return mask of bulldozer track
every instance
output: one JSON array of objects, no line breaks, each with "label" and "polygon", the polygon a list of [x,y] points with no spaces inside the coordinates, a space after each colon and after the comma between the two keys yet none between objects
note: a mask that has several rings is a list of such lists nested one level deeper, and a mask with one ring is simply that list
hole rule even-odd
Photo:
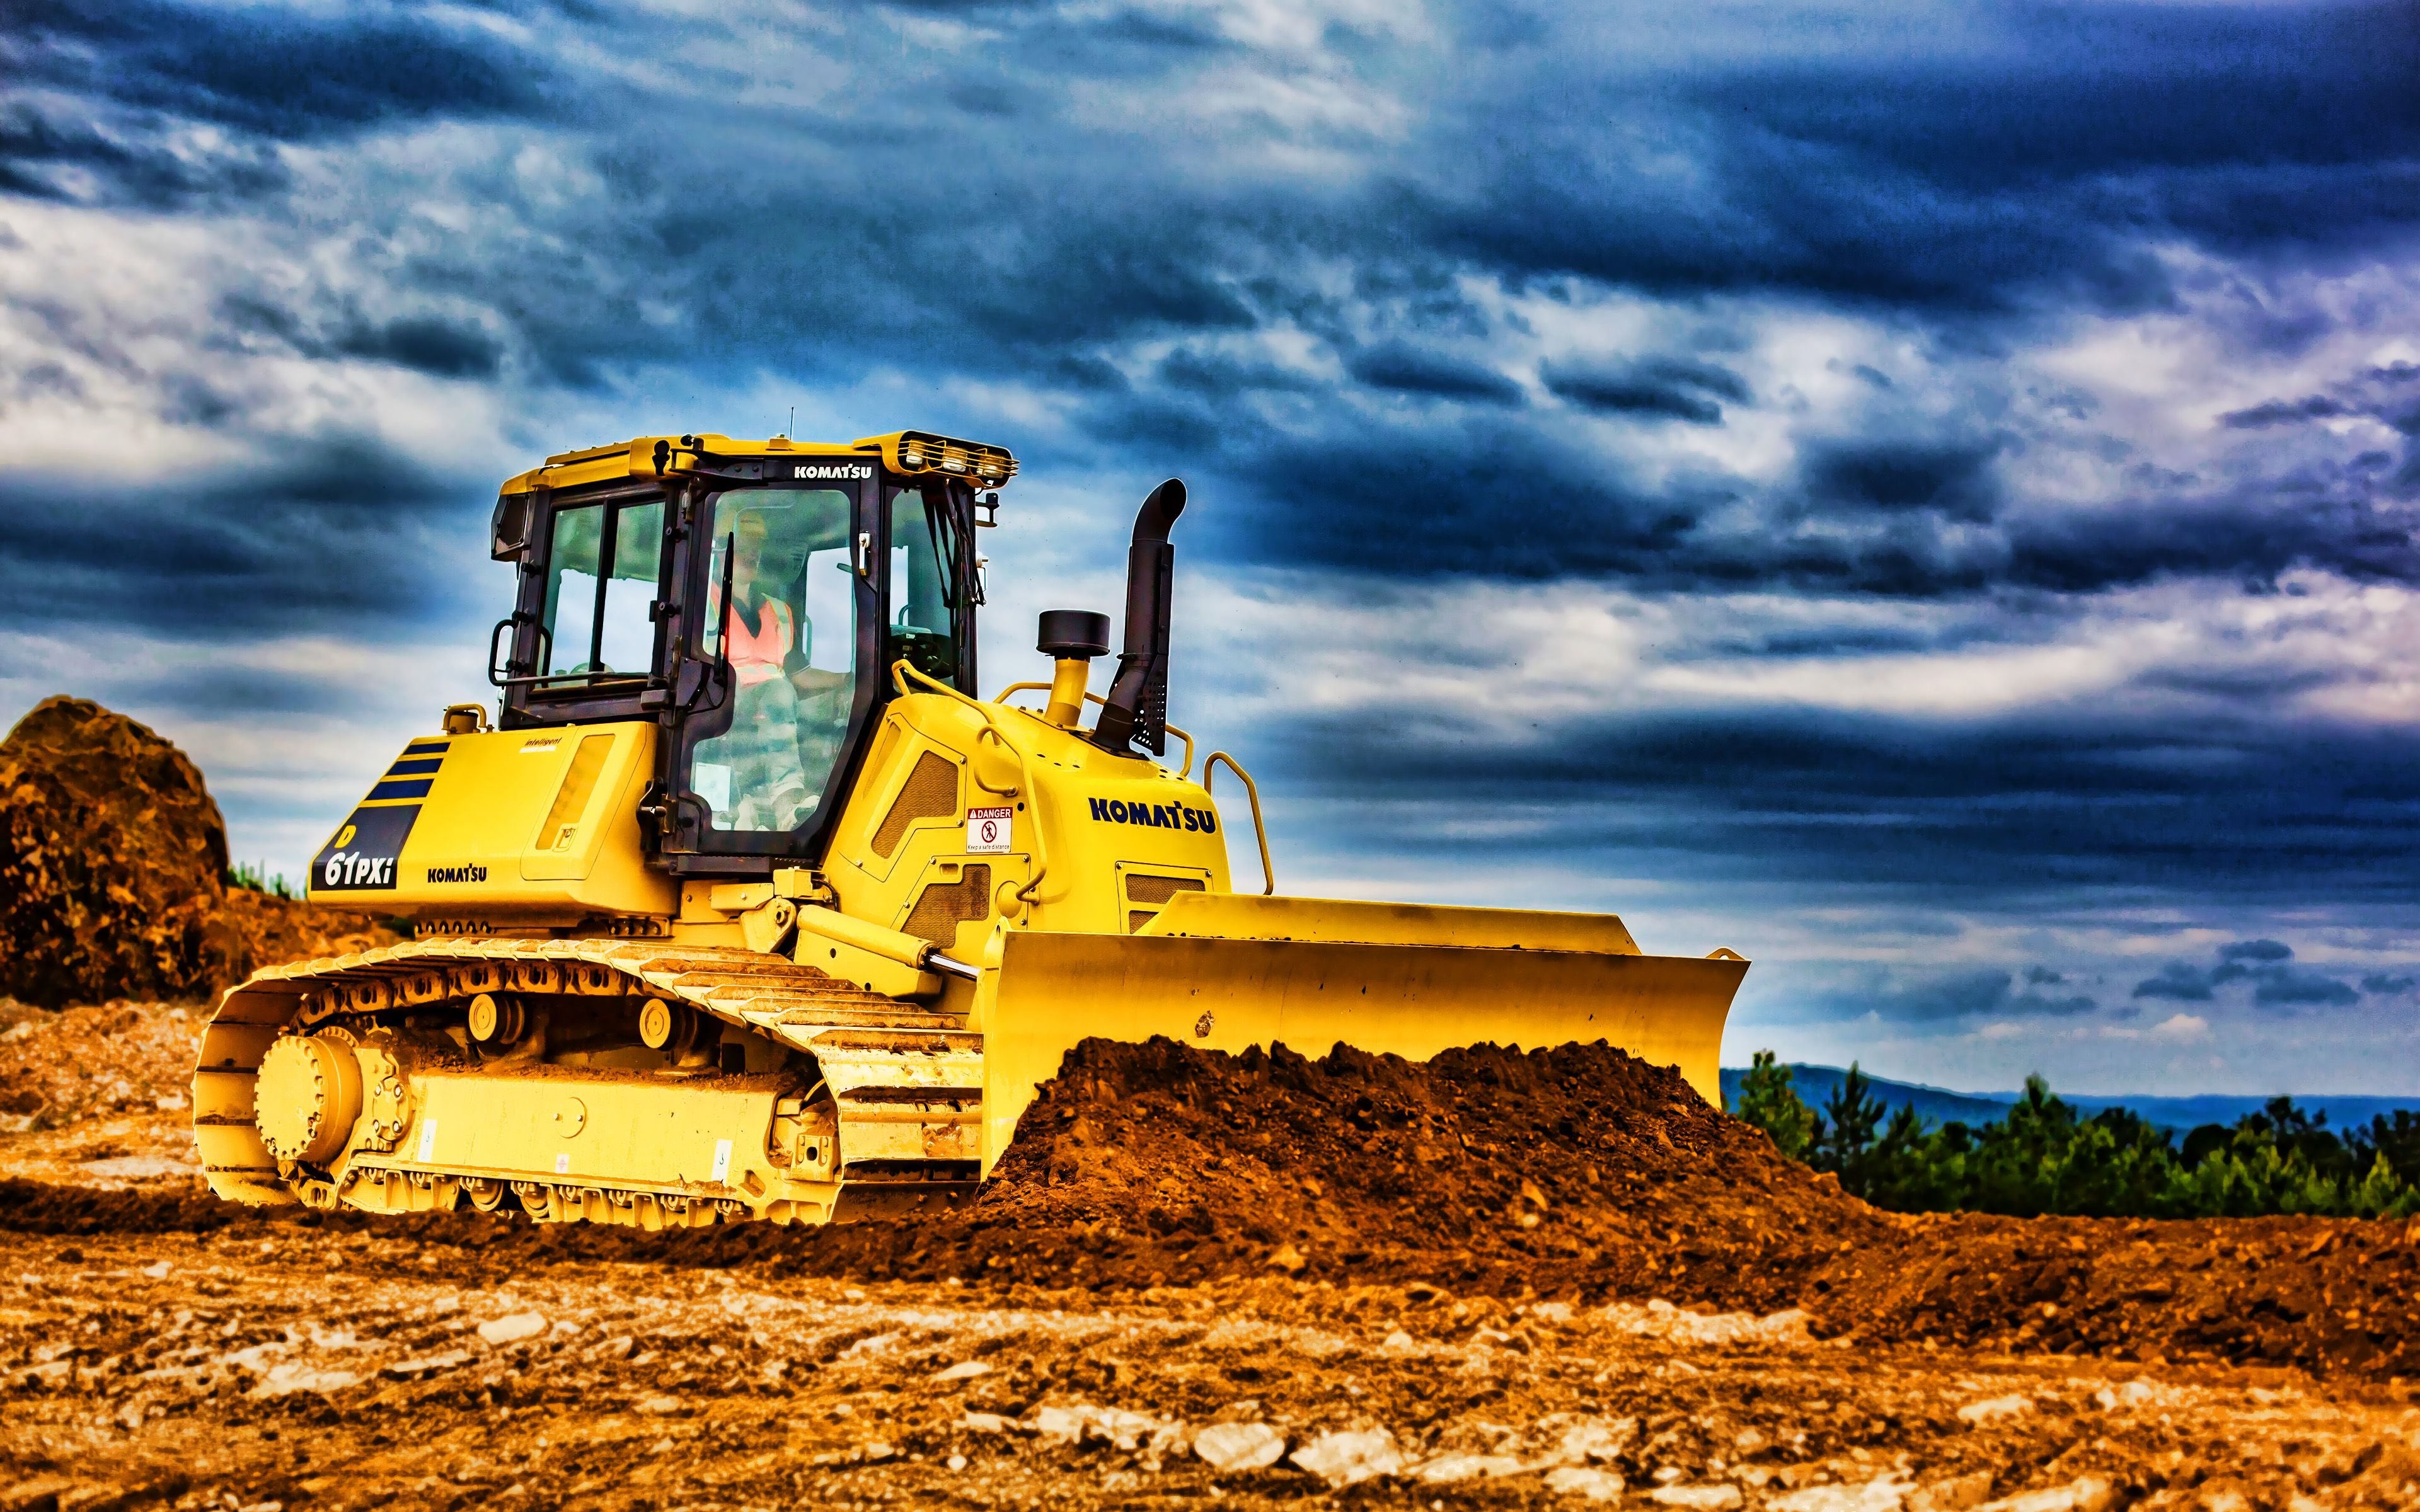
[{"label": "bulldozer track", "polygon": [[[196,1136],[209,1186],[221,1196],[254,1205],[350,1205],[389,1211],[473,1207],[494,1211],[510,1198],[539,1220],[596,1221],[656,1228],[749,1219],[824,1221],[839,1213],[845,1190],[853,1214],[954,1201],[970,1193],[980,1158],[985,1044],[961,1015],[898,1000],[785,959],[743,949],[623,939],[438,938],[262,969],[225,995],[205,1031],[194,1083]],[[812,1199],[721,1166],[712,1180],[639,1177],[557,1180],[561,1171],[461,1167],[433,1157],[436,1120],[411,1076],[373,1081],[369,1138],[356,1136],[346,1151],[347,1176],[324,1180],[271,1154],[253,1118],[260,1064],[280,1035],[363,1016],[454,1008],[482,993],[521,994],[576,1005],[580,998],[659,998],[811,1057],[837,1119],[830,1179]],[[563,1068],[529,1064],[520,1076],[577,1088],[584,1077]],[[603,1088],[631,1074],[594,1073],[584,1079]]]}]

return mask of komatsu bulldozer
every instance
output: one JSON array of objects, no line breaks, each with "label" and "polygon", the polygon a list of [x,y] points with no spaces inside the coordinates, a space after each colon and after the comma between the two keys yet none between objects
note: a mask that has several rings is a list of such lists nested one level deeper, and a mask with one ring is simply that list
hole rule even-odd
[{"label": "komatsu bulldozer", "polygon": [[[1003,449],[910,430],[838,445],[668,435],[558,455],[504,485],[493,514],[492,557],[516,568],[516,595],[489,644],[495,705],[458,704],[397,753],[310,864],[312,900],[411,920],[406,944],[262,970],[225,995],[204,1035],[193,1090],[196,1141],[213,1191],[238,1202],[393,1212],[459,1208],[662,1228],[746,1220],[798,1224],[938,1211],[967,1199],[1015,1136],[1019,1116],[1079,1040],[1159,1037],[1226,1053],[1278,1041],[1319,1053],[1335,1042],[1421,1059],[1454,1045],[1603,1041],[1679,1072],[1712,1101],[1723,1023],[1746,962],[1643,955],[1617,917],[1275,896],[1257,792],[1240,765],[1166,721],[1176,480],[1151,493],[1133,527],[1121,652],[1104,695],[1089,690],[1109,620],[1083,609],[1044,613],[1038,640],[1056,675],[980,697],[974,652],[986,561],[973,548],[1018,466]],[[1260,892],[1231,887],[1230,835],[1248,812]],[[1233,775],[1224,808],[1211,794],[1217,766]]]}]

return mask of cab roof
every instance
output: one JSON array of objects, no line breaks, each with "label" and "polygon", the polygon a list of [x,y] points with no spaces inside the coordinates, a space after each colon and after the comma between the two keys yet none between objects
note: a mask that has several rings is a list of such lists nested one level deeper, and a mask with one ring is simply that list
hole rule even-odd
[{"label": "cab roof", "polygon": [[509,496],[539,488],[561,489],[627,478],[656,479],[675,475],[721,473],[725,463],[759,463],[803,457],[875,457],[892,473],[962,478],[980,486],[1000,487],[1016,475],[1018,464],[1006,449],[911,429],[871,437],[845,443],[800,441],[785,437],[744,440],[715,433],[640,437],[628,441],[562,453],[506,481],[499,491]]}]

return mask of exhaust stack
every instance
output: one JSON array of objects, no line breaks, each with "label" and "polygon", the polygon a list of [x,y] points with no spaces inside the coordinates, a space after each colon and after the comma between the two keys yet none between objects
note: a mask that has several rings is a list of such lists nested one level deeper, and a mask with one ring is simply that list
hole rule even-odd
[{"label": "exhaust stack", "polygon": [[1124,642],[1118,671],[1090,740],[1101,748],[1122,755],[1138,755],[1137,746],[1156,756],[1164,753],[1173,555],[1167,534],[1185,507],[1187,491],[1182,480],[1171,478],[1151,492],[1138,513],[1130,547]]}]

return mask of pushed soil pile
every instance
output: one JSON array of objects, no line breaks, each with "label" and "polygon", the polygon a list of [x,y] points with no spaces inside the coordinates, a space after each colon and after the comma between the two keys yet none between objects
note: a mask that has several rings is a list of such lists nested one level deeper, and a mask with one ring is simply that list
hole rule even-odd
[{"label": "pushed soil pile", "polygon": [[226,885],[228,856],[224,821],[194,763],[152,730],[88,701],[54,696],[30,711],[0,743],[0,994],[49,1008],[123,996],[199,996],[240,980],[260,964],[390,942],[396,937],[364,916],[337,914]]},{"label": "pushed soil pile", "polygon": [[1316,1062],[1281,1046],[1230,1057],[1161,1040],[1137,1044],[1091,1040],[1076,1048],[1030,1110],[972,1220],[1022,1232],[1133,1230],[1162,1265],[1246,1252],[1309,1273],[1371,1269],[1466,1287],[1639,1290],[1679,1283],[1726,1292],[1737,1305],[1788,1305],[1808,1259],[1843,1242],[1878,1242],[1893,1222],[1779,1153],[1761,1133],[1712,1108],[1669,1068],[1652,1067],[1601,1043],[1527,1052],[1481,1044],[1418,1064],[1340,1046]]},{"label": "pushed soil pile", "polygon": [[768,1274],[1127,1290],[1256,1278],[1400,1287],[1441,1308],[1463,1297],[1661,1300],[1763,1313],[1802,1306],[1821,1335],[2124,1359],[2284,1365],[2380,1380],[2420,1376],[2420,1225],[2300,1218],[2179,1222],[1896,1216],[1869,1207],[1776,1151],[1761,1133],[1709,1107],[1675,1074],[1596,1044],[1530,1052],[1475,1046],[1419,1065],[1340,1048],[1316,1061],[1282,1048],[1231,1057],[1161,1041],[1078,1045],[1023,1119],[1018,1141],[971,1205],[920,1220],[786,1229],[754,1224],[666,1235],[455,1214],[399,1220],[242,1210],[179,1190],[105,1193],[22,1181],[0,1183],[0,1228],[52,1234],[314,1229],[397,1240],[393,1264],[433,1265],[465,1284],[502,1284],[529,1265],[604,1259],[761,1271]]}]

